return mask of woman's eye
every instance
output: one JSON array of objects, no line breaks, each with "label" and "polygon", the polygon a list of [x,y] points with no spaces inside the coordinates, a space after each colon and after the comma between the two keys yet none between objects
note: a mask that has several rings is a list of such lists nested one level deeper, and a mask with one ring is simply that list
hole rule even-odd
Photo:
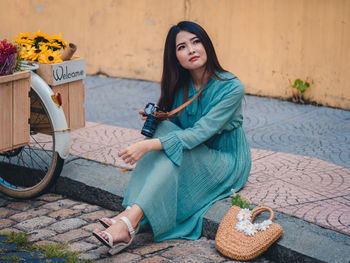
[{"label": "woman's eye", "polygon": [[202,42],[198,39],[195,39],[193,43],[195,43],[196,44]]},{"label": "woman's eye", "polygon": [[178,49],[179,50],[183,49],[185,47],[183,46],[179,46]]}]

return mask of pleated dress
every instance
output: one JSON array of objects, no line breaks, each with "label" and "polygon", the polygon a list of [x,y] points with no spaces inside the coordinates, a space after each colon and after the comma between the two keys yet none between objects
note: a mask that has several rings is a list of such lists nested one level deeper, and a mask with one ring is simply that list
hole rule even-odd
[{"label": "pleated dress", "polygon": [[[209,80],[200,97],[186,107],[180,116],[169,121],[162,121],[158,126],[153,138],[159,138],[164,149],[150,152],[138,161],[131,177],[123,203],[124,207],[135,204],[141,207],[145,215],[142,224],[148,222],[151,226],[156,241],[178,238],[194,240],[201,237],[203,217],[213,203],[231,194],[231,189],[240,190],[247,181],[251,166],[251,154],[245,133],[242,127],[243,118],[242,111],[242,101],[244,94],[244,87],[238,78],[228,72],[216,73],[225,81],[214,78]],[[185,87],[176,94],[173,108],[180,106],[183,102]],[[191,81],[189,88],[188,100],[198,92]]]}]

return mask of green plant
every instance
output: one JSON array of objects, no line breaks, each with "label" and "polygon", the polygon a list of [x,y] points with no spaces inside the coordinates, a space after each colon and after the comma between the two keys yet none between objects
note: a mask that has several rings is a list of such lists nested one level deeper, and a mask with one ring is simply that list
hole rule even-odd
[{"label": "green plant", "polygon": [[[35,245],[29,241],[27,233],[17,232],[19,233],[11,232],[5,232],[0,234],[3,235],[7,235],[8,237],[4,243],[11,244],[17,244],[20,251],[43,251],[44,253],[41,257],[49,257],[66,258],[68,263],[89,262],[93,262],[86,260],[79,260],[78,258],[79,252],[75,252],[66,250],[69,243],[62,243],[43,245]],[[14,262],[18,262],[19,258],[11,258],[10,260]],[[5,259],[0,257],[1,260]]]},{"label": "green plant", "polygon": [[20,248],[24,248],[30,246],[30,242],[28,239],[28,235],[25,233],[19,232],[17,233],[13,232],[10,232],[6,233],[2,233],[8,236],[7,240],[3,243],[12,244],[17,244]]},{"label": "green plant", "polygon": [[20,55],[22,48],[22,46],[18,45],[17,44],[17,48],[18,50],[16,59],[15,72],[22,70],[21,69],[21,63],[22,59],[21,59]]},{"label": "green plant", "polygon": [[20,261],[20,258],[16,256],[6,257],[1,257],[0,255],[0,261],[10,261],[16,263]]},{"label": "green plant", "polygon": [[248,200],[242,196],[236,193],[234,189],[231,190],[233,194],[231,198],[231,204],[237,206],[241,208],[246,208],[250,209],[250,204],[249,200]]},{"label": "green plant", "polygon": [[66,250],[65,250],[69,244],[67,243],[56,243],[58,244],[38,245],[40,246],[35,245],[34,244],[33,249],[39,251],[43,251],[45,252],[44,257],[52,257],[63,258],[67,258],[67,263],[71,263],[80,262],[78,258],[79,252],[74,252]]},{"label": "green plant", "polygon": [[293,102],[305,103],[302,97],[303,97],[302,95],[310,86],[309,82],[301,80],[302,79],[297,78],[294,82],[293,86],[290,80],[289,81],[291,88],[292,94],[292,98]]},{"label": "green plant", "polygon": [[304,93],[306,90],[310,85],[309,83],[305,81],[304,83],[301,79],[297,78],[299,79],[296,79],[294,83],[293,88],[295,88],[301,92],[302,93]]}]

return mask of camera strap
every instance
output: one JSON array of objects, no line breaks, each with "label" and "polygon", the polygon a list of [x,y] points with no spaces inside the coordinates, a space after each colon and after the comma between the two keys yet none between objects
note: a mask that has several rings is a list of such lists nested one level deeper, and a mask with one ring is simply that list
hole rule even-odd
[{"label": "camera strap", "polygon": [[[206,85],[203,85],[200,89],[199,91],[194,97],[187,101],[189,90],[189,85],[186,85],[185,93],[184,96],[183,100],[183,104],[175,109],[169,112],[163,112],[161,111],[155,112],[155,117],[160,118],[158,119],[164,120],[169,118],[173,118],[177,117],[181,115],[185,107],[186,107],[190,104],[199,96],[200,96],[203,90]],[[177,113],[178,112],[177,116],[173,114]]]}]

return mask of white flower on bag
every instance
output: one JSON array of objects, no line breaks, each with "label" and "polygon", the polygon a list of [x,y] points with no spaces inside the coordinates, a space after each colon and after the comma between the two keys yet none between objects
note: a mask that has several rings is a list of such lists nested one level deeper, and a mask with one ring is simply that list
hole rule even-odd
[{"label": "white flower on bag", "polygon": [[244,230],[245,234],[250,236],[255,234],[256,232],[257,234],[257,229],[255,225],[251,223],[250,222],[250,226],[249,224]]},{"label": "white flower on bag", "polygon": [[272,221],[270,220],[266,220],[262,222],[263,223],[257,224],[257,229],[263,231],[267,230],[272,223]]},{"label": "white flower on bag", "polygon": [[260,223],[256,223],[254,224],[249,221],[251,218],[251,211],[248,209],[241,209],[239,213],[237,215],[238,222],[237,222],[235,227],[237,231],[242,232],[244,232],[246,235],[251,236],[257,233],[258,229],[260,231],[266,231],[272,223],[273,222],[269,219],[264,221]]},{"label": "white flower on bag", "polygon": [[244,230],[248,227],[247,226],[251,224],[252,223],[246,220],[243,221],[238,221],[236,225],[236,230],[240,232],[246,231]]},{"label": "white flower on bag", "polygon": [[251,218],[251,213],[249,209],[245,208],[246,209],[241,209],[241,211],[237,214],[237,218],[239,221],[250,220]]}]

